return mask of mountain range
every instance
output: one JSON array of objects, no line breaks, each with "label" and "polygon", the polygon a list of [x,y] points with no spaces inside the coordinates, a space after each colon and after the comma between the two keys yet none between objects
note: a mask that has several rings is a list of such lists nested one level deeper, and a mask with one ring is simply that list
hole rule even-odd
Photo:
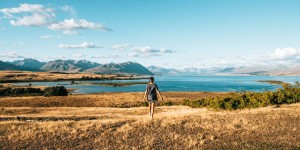
[{"label": "mountain range", "polygon": [[151,72],[145,67],[140,64],[135,62],[115,63],[103,64],[103,65],[95,62],[91,62],[86,60],[78,60],[80,61],[72,60],[57,60],[46,62],[41,62],[37,60],[33,59],[25,59],[23,60],[16,60],[12,62],[6,62],[0,61],[0,70],[12,70],[33,71],[37,71],[60,72],[66,72],[70,73],[87,72],[91,73],[108,74],[119,74],[142,75],[152,75],[153,73]]},{"label": "mountain range", "polygon": [[191,67],[179,69],[169,68],[164,68],[156,66],[151,66],[147,67],[152,73],[162,75],[178,75],[182,76],[197,75],[300,75],[300,65],[289,66],[281,65],[256,65],[254,66],[231,67],[220,67],[200,68]]},{"label": "mountain range", "polygon": [[55,60],[47,63],[40,68],[40,70],[47,71],[64,72],[74,72],[72,73],[79,72],[84,72],[84,70],[93,68],[101,65],[101,64],[84,60],[74,61],[76,60]]},{"label": "mountain range", "polygon": [[170,68],[165,68],[157,66],[151,66],[145,67],[139,63],[133,62],[117,63],[113,63],[102,64],[85,60],[55,60],[47,62],[41,62],[37,60],[33,59],[25,59],[23,60],[17,60],[10,62],[6,62],[0,61],[0,70],[11,70],[34,71],[62,72],[72,73],[85,72],[91,73],[106,74],[146,75],[176,75],[180,76],[185,75],[187,76],[192,75],[300,75],[300,65],[289,66],[281,65],[259,65],[236,67],[216,67],[204,68],[188,67],[180,69]]},{"label": "mountain range", "polygon": [[16,60],[12,62],[11,63],[11,64],[24,68],[31,68],[33,70],[38,70],[47,63],[45,62],[41,62],[37,60],[33,59],[25,59],[23,60]]},{"label": "mountain range", "polygon": [[138,63],[130,62],[127,62],[123,63],[118,63],[120,64],[112,63],[106,64],[98,66],[98,67],[87,69],[86,72],[98,73],[109,74],[115,74],[113,73],[122,74],[143,74],[152,75],[153,73],[151,72],[146,68],[140,64]]},{"label": "mountain range", "polygon": [[30,71],[35,71],[35,69],[24,67],[17,66],[13,64],[6,62],[4,62],[0,60],[0,70],[16,70],[27,71],[25,70]]}]

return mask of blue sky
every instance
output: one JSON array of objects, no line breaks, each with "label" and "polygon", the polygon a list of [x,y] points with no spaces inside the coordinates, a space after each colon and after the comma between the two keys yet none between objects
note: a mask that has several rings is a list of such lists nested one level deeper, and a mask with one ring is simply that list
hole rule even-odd
[{"label": "blue sky", "polygon": [[272,64],[297,65],[300,59],[300,17],[300,1],[286,0],[242,0],[147,0],[91,0],[87,1],[79,0],[74,1],[68,0],[63,1],[59,0],[27,1],[23,0],[0,0],[0,60],[9,61],[17,59],[30,58],[46,61],[57,59],[84,59],[101,63],[115,62],[136,61],[146,66],[153,65],[178,68],[189,67],[203,68],[208,67],[224,67],[250,65],[268,65]]}]

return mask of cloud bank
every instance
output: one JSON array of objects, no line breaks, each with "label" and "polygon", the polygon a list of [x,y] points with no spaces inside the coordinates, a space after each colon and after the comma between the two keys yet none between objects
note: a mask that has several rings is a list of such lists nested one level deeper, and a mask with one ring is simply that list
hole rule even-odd
[{"label": "cloud bank", "polygon": [[132,45],[128,44],[119,44],[117,45],[113,45],[112,48],[115,49],[120,50],[124,50],[132,48]]},{"label": "cloud bank", "polygon": [[114,58],[112,59],[123,58],[119,55],[105,55],[103,56],[91,56],[91,58],[96,58],[107,59]]},{"label": "cloud bank", "polygon": [[10,24],[13,26],[36,26],[41,27],[41,26],[49,28],[51,30],[62,31],[63,34],[71,35],[75,35],[78,34],[78,30],[84,30],[89,29],[101,31],[111,31],[113,30],[99,23],[92,22],[85,19],[77,19],[77,14],[75,9],[70,6],[64,6],[60,9],[72,15],[73,18],[67,19],[62,20],[64,21],[56,21],[55,9],[51,7],[47,7],[43,5],[39,4],[30,4],[24,3],[26,4],[21,4],[17,7],[9,8],[4,8],[0,9],[0,12],[4,14],[3,18],[8,19]]},{"label": "cloud bank", "polygon": [[1,11],[5,16],[3,17],[9,19],[10,24],[14,26],[44,26],[50,24],[55,16],[54,11],[54,9],[45,7],[43,5],[37,4],[20,4],[19,7],[11,8],[6,8],[0,9],[0,13]]},{"label": "cloud bank", "polygon": [[58,48],[71,49],[77,49],[92,48],[101,48],[104,46],[99,46],[92,43],[86,42],[84,42],[77,45],[73,45],[63,44],[58,45]]},{"label": "cloud bank", "polygon": [[8,52],[1,54],[0,53],[0,57],[7,58],[18,59],[25,58],[27,57],[19,55],[14,51],[8,51]]},{"label": "cloud bank", "polygon": [[291,60],[300,59],[300,49],[292,48],[293,47],[289,47],[287,48],[280,48],[274,49],[276,50],[272,52],[269,56],[270,59],[279,60]]},{"label": "cloud bank", "polygon": [[131,57],[145,57],[160,56],[167,53],[175,53],[175,51],[173,50],[168,49],[164,48],[162,48],[156,49],[149,46],[144,46],[146,47],[133,47],[131,50],[133,53],[130,54]]},{"label": "cloud bank", "polygon": [[64,34],[75,33],[74,29],[75,30],[79,30],[92,29],[103,31],[110,31],[112,30],[100,24],[94,23],[95,22],[90,22],[84,19],[77,21],[74,19],[67,19],[61,22],[52,24],[48,26],[49,29],[54,30],[59,30],[63,31]]}]

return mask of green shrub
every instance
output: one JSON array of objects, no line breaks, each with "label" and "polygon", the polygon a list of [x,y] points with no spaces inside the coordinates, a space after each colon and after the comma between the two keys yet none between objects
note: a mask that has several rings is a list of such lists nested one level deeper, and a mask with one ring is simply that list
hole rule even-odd
[{"label": "green shrub", "polygon": [[148,106],[148,102],[144,101],[142,102],[141,102],[136,106],[144,107]]},{"label": "green shrub", "polygon": [[296,85],[292,85],[287,83],[282,84],[283,89],[278,89],[274,92],[270,91],[260,92],[234,92],[229,93],[224,97],[207,98],[198,100],[184,100],[182,104],[188,106],[195,108],[208,106],[207,107],[218,109],[232,110],[248,108],[253,108],[264,107],[270,105],[288,104],[300,102],[300,83],[296,81]]},{"label": "green shrub", "polygon": [[26,96],[39,95],[43,95],[44,92],[41,89],[37,88],[17,88],[13,89],[11,88],[7,88],[5,89],[1,89],[0,92],[0,96]]},{"label": "green shrub", "polygon": [[0,89],[0,96],[4,96],[5,90],[4,89]]},{"label": "green shrub", "polygon": [[7,96],[12,94],[12,88],[8,88],[4,90],[4,95]]},{"label": "green shrub", "polygon": [[174,102],[168,101],[169,102],[164,102],[163,105],[166,106],[173,106],[174,104]]},{"label": "green shrub", "polygon": [[44,96],[67,96],[68,94],[68,93],[67,89],[63,86],[55,86],[53,87],[48,87],[44,89]]},{"label": "green shrub", "polygon": [[196,108],[205,106],[205,104],[207,100],[208,99],[201,99],[196,101],[188,100],[184,100],[182,104],[188,106],[193,107],[191,108]]}]

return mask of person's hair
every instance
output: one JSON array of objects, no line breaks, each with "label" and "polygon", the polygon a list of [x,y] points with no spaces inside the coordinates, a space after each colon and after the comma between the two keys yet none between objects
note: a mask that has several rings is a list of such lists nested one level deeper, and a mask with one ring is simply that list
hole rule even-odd
[{"label": "person's hair", "polygon": [[152,82],[154,82],[154,77],[150,77],[149,80]]}]

